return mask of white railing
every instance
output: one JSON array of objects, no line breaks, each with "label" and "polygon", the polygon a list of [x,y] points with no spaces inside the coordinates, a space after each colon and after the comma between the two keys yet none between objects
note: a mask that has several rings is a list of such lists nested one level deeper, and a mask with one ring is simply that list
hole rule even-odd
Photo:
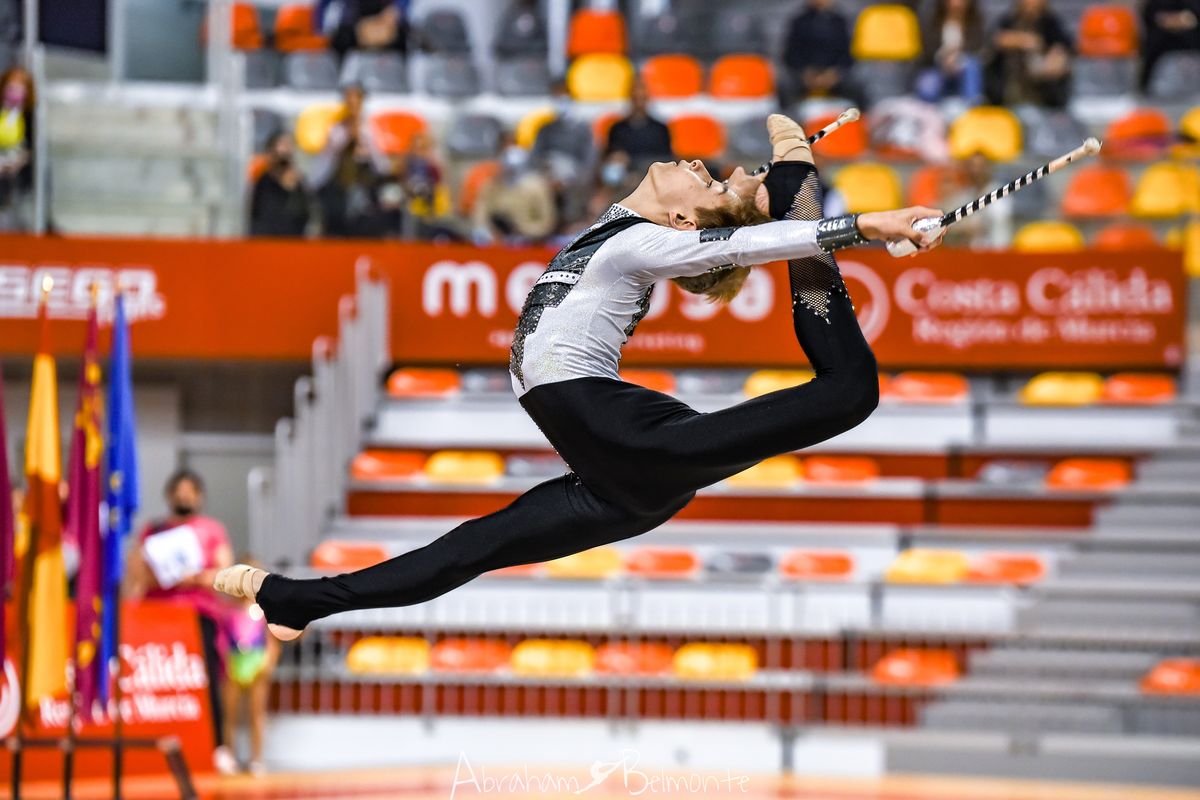
[{"label": "white railing", "polygon": [[280,420],[275,429],[274,466],[255,468],[248,477],[251,548],[265,565],[279,565],[303,560],[319,540],[326,524],[343,509],[349,463],[359,446],[364,424],[371,418],[377,402],[379,377],[391,363],[388,282],[373,273],[368,259],[361,259],[356,266],[356,294],[339,299],[337,344],[322,336],[313,343],[312,375],[300,378],[294,386],[294,417]]}]

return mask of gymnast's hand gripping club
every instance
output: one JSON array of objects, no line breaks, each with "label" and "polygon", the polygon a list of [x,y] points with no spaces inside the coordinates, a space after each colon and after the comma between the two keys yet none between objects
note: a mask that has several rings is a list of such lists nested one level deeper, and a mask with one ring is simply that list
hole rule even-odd
[{"label": "gymnast's hand gripping club", "polygon": [[[805,139],[810,146],[824,138],[844,125],[860,119],[861,113],[858,108],[852,107],[840,114],[838,118],[825,127]],[[771,165],[769,162],[761,165],[749,174],[754,175],[764,174],[770,170]]]},{"label": "gymnast's hand gripping club", "polygon": [[[921,233],[934,232],[975,213],[999,199],[1007,196],[1081,158],[1093,155],[1101,150],[1101,142],[1095,138],[1088,138],[1078,148],[1043,165],[1021,177],[991,192],[940,217],[931,217],[918,220],[913,223],[913,228]],[[887,242],[888,253],[895,257],[903,257],[917,253],[917,246],[909,239],[899,239]]]}]

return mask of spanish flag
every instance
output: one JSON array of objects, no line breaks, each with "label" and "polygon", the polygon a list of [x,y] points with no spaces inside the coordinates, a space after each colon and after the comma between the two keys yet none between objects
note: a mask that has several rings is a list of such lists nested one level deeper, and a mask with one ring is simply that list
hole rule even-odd
[{"label": "spanish flag", "polygon": [[44,298],[39,310],[42,337],[34,362],[25,456],[26,494],[22,515],[23,530],[22,577],[18,590],[19,609],[18,624],[28,625],[28,652],[22,657],[27,669],[21,677],[23,708],[33,710],[43,698],[64,696],[66,689],[68,647],[65,633],[67,584],[62,551],[61,510],[58,485],[61,477],[56,365],[50,352],[48,323]]}]

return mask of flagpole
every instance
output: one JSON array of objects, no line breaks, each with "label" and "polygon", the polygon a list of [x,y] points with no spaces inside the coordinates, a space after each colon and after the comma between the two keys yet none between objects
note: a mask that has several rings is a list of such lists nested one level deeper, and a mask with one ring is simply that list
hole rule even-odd
[{"label": "flagpole", "polygon": [[[124,718],[122,711],[122,702],[123,696],[120,679],[121,671],[120,638],[122,607],[121,588],[118,584],[114,589],[113,597],[112,624],[113,653],[109,665],[109,673],[112,683],[112,691],[111,696],[115,715],[113,719],[113,746],[112,751],[113,761],[112,794],[113,800],[121,800],[122,794],[123,760],[123,740]],[[122,555],[120,551],[121,542],[117,542],[115,563],[119,563]],[[118,291],[117,296],[113,301],[123,303],[122,292]],[[109,408],[109,414],[116,414],[118,410]],[[113,537],[114,533],[110,528],[108,536]],[[110,381],[113,379],[110,364]],[[110,519],[113,511],[109,508]],[[110,579],[106,574],[104,581]]]}]

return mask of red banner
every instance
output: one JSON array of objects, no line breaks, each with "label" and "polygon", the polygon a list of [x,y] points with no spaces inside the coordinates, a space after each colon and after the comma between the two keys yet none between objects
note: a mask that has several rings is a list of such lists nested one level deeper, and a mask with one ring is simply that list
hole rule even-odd
[{"label": "red banner", "polygon": [[[102,312],[116,287],[124,288],[133,324],[136,358],[306,359],[314,337],[336,332],[336,298],[352,289],[355,263],[365,260],[392,281],[393,354],[404,362],[504,364],[516,317],[526,293],[550,256],[547,250],[373,243],[4,238],[0,263],[0,353],[33,353],[36,290],[44,273],[56,278],[49,306],[53,318],[82,320],[79,325],[56,325],[55,345],[62,352],[78,352],[91,283],[100,285]],[[913,258],[896,261],[877,249],[846,252],[839,258],[866,333],[884,367],[1045,368],[1055,367],[1176,368],[1182,363],[1186,290],[1181,255],[1166,250],[1053,254],[983,253],[942,249]],[[626,347],[626,363],[648,365],[788,365],[803,360],[791,330],[786,269],[777,265],[755,270],[741,295],[726,307],[713,306],[668,284],[655,291],[650,312]]]},{"label": "red banner", "polygon": [[[185,760],[193,774],[212,770],[213,737],[207,678],[196,613],[182,606],[161,602],[123,603],[121,639],[121,702],[125,737],[142,739],[175,736],[180,740]],[[58,738],[65,734],[69,711],[65,696],[42,702],[35,713],[35,728],[23,731],[27,737]],[[29,781],[60,780],[62,773],[62,752],[57,749],[27,749],[23,773]],[[6,663],[0,693],[0,737],[12,734],[19,703],[18,677],[11,662]],[[111,749],[82,748],[76,753],[76,776],[99,777],[112,775]],[[127,750],[124,759],[126,775],[168,774],[164,754],[154,750]],[[110,737],[113,731],[112,721],[102,712],[95,723],[82,726],[80,737]],[[0,759],[0,783],[6,785],[10,778],[11,758]],[[64,640],[72,635],[74,614],[70,608],[61,630]]]}]

